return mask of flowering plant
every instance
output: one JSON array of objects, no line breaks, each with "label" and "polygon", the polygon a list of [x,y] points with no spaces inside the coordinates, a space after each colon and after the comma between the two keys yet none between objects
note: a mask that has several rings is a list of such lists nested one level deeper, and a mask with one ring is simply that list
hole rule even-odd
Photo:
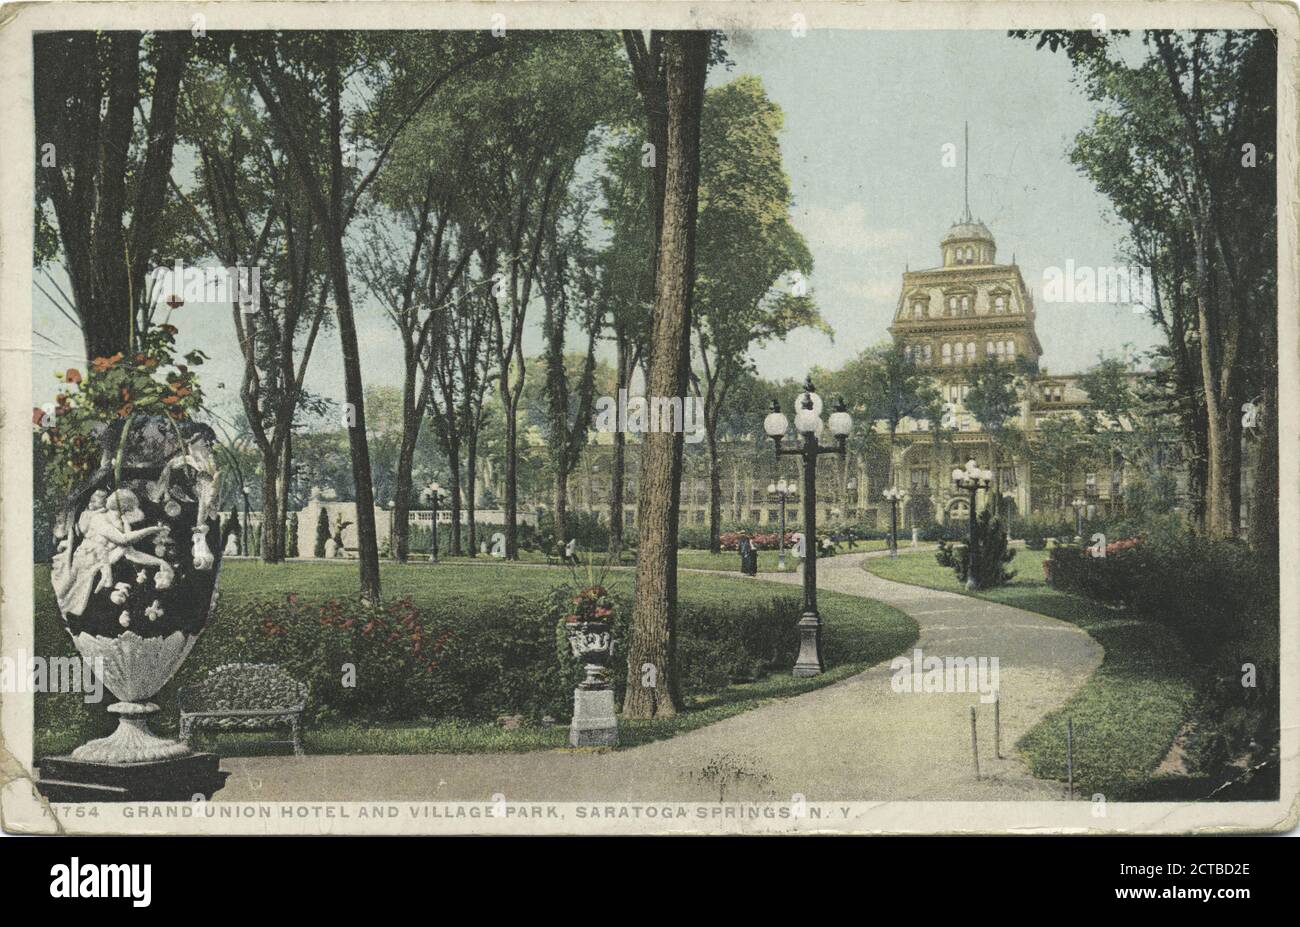
[{"label": "flowering plant", "polygon": [[[720,536],[720,546],[722,550],[734,551],[738,549],[740,540],[748,537],[755,548],[761,550],[776,550],[780,545],[780,531],[752,534],[743,531],[723,532]],[[796,531],[788,530],[785,535],[784,547],[791,548],[795,545]]]},{"label": "flowering plant", "polygon": [[119,351],[110,357],[94,357],[85,376],[75,367],[54,375],[66,386],[57,394],[53,408],[32,408],[33,425],[51,454],[46,476],[55,492],[66,494],[88,477],[99,464],[99,452],[95,440],[105,426],[115,420],[141,416],[165,415],[174,421],[184,421],[202,406],[202,397],[194,370],[207,358],[201,350],[190,351],[179,364],[175,358],[176,327],[165,323],[145,331],[129,358]]},{"label": "flowering plant", "polygon": [[614,601],[604,586],[596,584],[582,588],[572,598],[572,610],[565,618],[565,622],[569,624],[588,622],[610,622],[614,613]]}]

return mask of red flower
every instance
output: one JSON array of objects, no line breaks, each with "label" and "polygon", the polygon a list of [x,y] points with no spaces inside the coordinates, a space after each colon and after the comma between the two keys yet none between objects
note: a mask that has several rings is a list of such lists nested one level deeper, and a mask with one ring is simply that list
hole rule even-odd
[{"label": "red flower", "polygon": [[79,384],[82,380],[82,374],[75,368],[70,368],[65,372],[64,379],[68,383]]},{"label": "red flower", "polygon": [[33,407],[32,412],[32,423],[37,426],[41,426],[46,415],[45,411],[38,407]]},{"label": "red flower", "polygon": [[120,351],[111,357],[97,357],[92,360],[92,365],[96,371],[101,373],[111,369],[124,357]]}]

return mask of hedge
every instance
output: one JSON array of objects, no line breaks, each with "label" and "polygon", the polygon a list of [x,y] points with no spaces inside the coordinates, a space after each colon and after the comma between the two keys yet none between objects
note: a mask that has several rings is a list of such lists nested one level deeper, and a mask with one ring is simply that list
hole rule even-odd
[{"label": "hedge", "polygon": [[[548,597],[503,595],[484,601],[420,603],[398,597],[374,609],[349,598],[248,594],[224,596],[202,639],[170,683],[153,699],[162,709],[153,722],[163,732],[176,730],[176,687],[197,683],[212,668],[227,662],[275,662],[310,687],[309,720],[314,723],[342,721],[401,721],[432,718],[490,721],[503,714],[568,719],[580,668],[569,654],[561,622],[572,587],[557,586]],[[683,696],[708,693],[792,664],[797,654],[800,603],[795,590],[738,596],[721,587],[698,601],[683,599],[679,605],[678,630],[679,685]],[[42,696],[38,724],[43,729],[105,734],[113,725],[100,708],[83,705],[78,694]],[[45,653],[73,653],[38,571],[38,649]],[[625,681],[630,589],[616,591],[615,650],[611,673],[620,700]],[[835,662],[837,647],[828,635],[826,658]],[[844,649],[858,648],[860,641],[845,640]]]}]

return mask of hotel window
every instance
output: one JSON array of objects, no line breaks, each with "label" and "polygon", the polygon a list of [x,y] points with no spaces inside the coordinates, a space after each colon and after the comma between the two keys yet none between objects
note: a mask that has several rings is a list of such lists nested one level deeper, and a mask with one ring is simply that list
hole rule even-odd
[{"label": "hotel window", "polygon": [[955,314],[958,307],[958,300],[956,296],[950,296],[948,302],[949,314]]},{"label": "hotel window", "polygon": [[996,342],[996,354],[999,359],[1004,359],[1006,351],[1006,346],[1007,342],[1003,341]]},{"label": "hotel window", "polygon": [[918,320],[924,318],[925,312],[925,302],[918,300],[913,303],[913,317]]},{"label": "hotel window", "polygon": [[1013,359],[1016,354],[1015,343],[1012,339],[1005,342],[1005,352],[1008,359]]},{"label": "hotel window", "polygon": [[769,523],[773,523],[778,522],[779,518],[779,513],[777,509],[769,509],[767,519]]},{"label": "hotel window", "polygon": [[1001,353],[1001,345],[999,344],[996,349],[993,341],[989,339],[986,343],[986,356],[990,358],[994,357],[996,354]]},{"label": "hotel window", "polygon": [[967,295],[961,297],[961,310],[963,315],[968,315],[971,311],[971,297]]},{"label": "hotel window", "polygon": [[974,363],[976,359],[976,343],[972,341],[967,344],[967,363]]},{"label": "hotel window", "polygon": [[695,524],[703,524],[705,519],[705,513],[701,508],[693,513],[693,519]]},{"label": "hotel window", "polygon": [[756,508],[750,510],[750,522],[756,524],[760,521],[761,515],[761,510]]},{"label": "hotel window", "polygon": [[952,363],[952,357],[951,344],[947,343],[944,343],[941,348],[942,363],[947,365]]},{"label": "hotel window", "polygon": [[799,518],[799,509],[796,507],[787,509],[787,525],[798,522]]},{"label": "hotel window", "polygon": [[932,358],[932,344],[926,343],[922,348],[923,360],[928,363]]},{"label": "hotel window", "polygon": [[929,470],[926,468],[912,468],[911,473],[911,487],[913,491],[929,489]]},{"label": "hotel window", "polygon": [[998,313],[1003,313],[1006,309],[1006,296],[1001,294],[994,297],[994,310]]}]

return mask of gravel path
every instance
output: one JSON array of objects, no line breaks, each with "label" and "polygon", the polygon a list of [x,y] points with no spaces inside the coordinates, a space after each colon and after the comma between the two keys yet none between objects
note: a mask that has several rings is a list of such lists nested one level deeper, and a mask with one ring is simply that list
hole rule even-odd
[{"label": "gravel path", "polygon": [[[554,751],[508,754],[386,756],[231,757],[221,763],[232,775],[215,801],[486,800],[501,794],[509,801],[783,800],[800,793],[808,800],[1043,800],[1063,797],[1061,785],[1032,779],[1020,760],[1008,757],[1015,742],[1043,716],[1063,704],[1102,661],[1103,649],[1074,625],[1004,605],[880,579],[862,569],[862,560],[887,552],[839,555],[819,563],[819,588],[876,599],[901,609],[916,620],[921,631],[916,645],[926,656],[998,657],[1004,759],[993,757],[993,708],[974,693],[896,693],[891,686],[892,671],[888,661],[832,686],[776,702],[668,740],[618,752]],[[976,703],[982,779],[973,778],[969,710]],[[798,574],[764,574],[763,579],[797,584]]]}]

